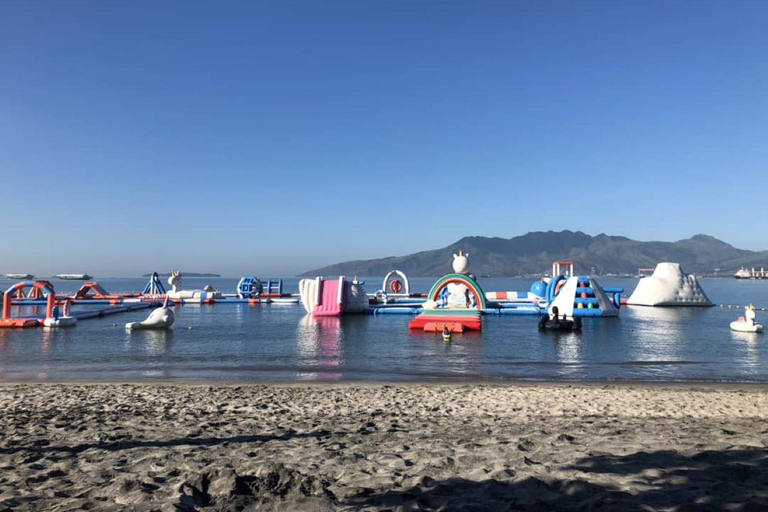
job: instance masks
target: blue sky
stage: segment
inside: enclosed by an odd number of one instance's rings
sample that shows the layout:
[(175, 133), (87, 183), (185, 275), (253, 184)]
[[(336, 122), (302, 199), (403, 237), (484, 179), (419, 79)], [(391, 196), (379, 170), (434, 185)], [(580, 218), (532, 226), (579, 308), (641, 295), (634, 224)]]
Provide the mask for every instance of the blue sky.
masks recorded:
[(398, 255), (445, 246), (466, 235), (510, 237), (534, 230), (568, 229), (671, 241), (706, 232), (744, 249), (768, 249), (764, 208), (768, 184), (768, 41), (766, 2), (380, 1), (41, 1), (9, 0), (0, 5), (0, 178), (4, 241), (0, 246), (0, 272), (88, 272), (103, 276), (130, 275), (173, 268), (226, 274), (289, 275), (339, 261)]

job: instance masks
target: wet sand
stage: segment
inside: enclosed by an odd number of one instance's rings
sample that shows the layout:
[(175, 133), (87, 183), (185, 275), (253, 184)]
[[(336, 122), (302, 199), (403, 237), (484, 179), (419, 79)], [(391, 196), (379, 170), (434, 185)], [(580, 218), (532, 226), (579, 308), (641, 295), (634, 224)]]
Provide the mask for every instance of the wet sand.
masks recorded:
[(109, 384), (1, 384), (0, 510), (460, 510), (768, 510), (768, 387), (662, 385), (414, 385), (356, 384), (334, 385), (186, 385), (113, 383)]

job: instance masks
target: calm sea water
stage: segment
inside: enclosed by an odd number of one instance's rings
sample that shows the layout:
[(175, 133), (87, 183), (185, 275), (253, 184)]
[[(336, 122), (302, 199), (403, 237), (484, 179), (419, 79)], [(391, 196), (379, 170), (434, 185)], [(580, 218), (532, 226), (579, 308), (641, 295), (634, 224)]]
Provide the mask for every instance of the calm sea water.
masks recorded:
[[(743, 312), (726, 308), (622, 308), (620, 318), (585, 319), (583, 333), (539, 333), (535, 316), (485, 316), (483, 332), (458, 335), (447, 346), (438, 335), (408, 331), (411, 315), (350, 316), (339, 319), (311, 319), (300, 305), (212, 305), (176, 307), (176, 323), (172, 330), (125, 332), (124, 323), (145, 319), (147, 310), (79, 322), (74, 328), (54, 330), (33, 329), (17, 330), (0, 329), (0, 380), (97, 380), (188, 379), (322, 381), (347, 380), (401, 380), (405, 381), (529, 379), (536, 380), (591, 381), (630, 380), (768, 382), (768, 336), (730, 332), (728, 324)], [(768, 282), (704, 279), (701, 284), (714, 303), (741, 305), (751, 302), (768, 310)], [(485, 291), (528, 290), (532, 280), (491, 278), (479, 280)], [(147, 279), (111, 279), (98, 280), (109, 292), (133, 292), (142, 290)], [(227, 293), (233, 293), (238, 279), (184, 279), (185, 288), (199, 288), (209, 283)], [(603, 286), (625, 287), (627, 297), (638, 283), (635, 279), (599, 279)], [(435, 279), (412, 279), (413, 292), (427, 292)], [(58, 292), (75, 291), (82, 282), (54, 281)], [(366, 290), (374, 293), (381, 285), (381, 278), (367, 278)], [(297, 292), (298, 279), (285, 279), (285, 291)], [(768, 313), (758, 312), (758, 319), (768, 326)], [(13, 282), (0, 280), (0, 288), (5, 289)]]

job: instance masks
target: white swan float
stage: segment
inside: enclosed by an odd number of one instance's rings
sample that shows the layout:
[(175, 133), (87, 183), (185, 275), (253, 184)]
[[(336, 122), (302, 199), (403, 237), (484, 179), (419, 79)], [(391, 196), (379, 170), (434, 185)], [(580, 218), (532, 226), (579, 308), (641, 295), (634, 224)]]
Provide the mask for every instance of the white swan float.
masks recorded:
[(126, 330), (156, 329), (165, 329), (171, 327), (176, 319), (173, 310), (169, 306), (169, 300), (167, 296), (162, 307), (154, 309), (144, 321), (138, 322), (126, 323)]
[(731, 330), (741, 332), (759, 333), (763, 332), (763, 326), (755, 322), (756, 315), (754, 305), (750, 305), (745, 308), (745, 313), (744, 317), (740, 317), (737, 321), (731, 322), (730, 326)]

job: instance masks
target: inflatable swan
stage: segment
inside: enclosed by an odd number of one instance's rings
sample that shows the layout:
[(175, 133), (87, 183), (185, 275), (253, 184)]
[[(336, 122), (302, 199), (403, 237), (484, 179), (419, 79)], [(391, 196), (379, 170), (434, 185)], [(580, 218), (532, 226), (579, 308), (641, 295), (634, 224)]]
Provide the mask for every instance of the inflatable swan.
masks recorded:
[(171, 327), (175, 320), (174, 312), (169, 306), (169, 299), (167, 296), (162, 307), (154, 309), (147, 318), (147, 319), (141, 322), (126, 323), (126, 330), (152, 329), (165, 329)]
[(745, 313), (744, 317), (740, 317), (737, 321), (731, 322), (730, 327), (733, 331), (757, 333), (763, 332), (763, 325), (755, 323), (755, 309), (753, 305), (745, 306)]

